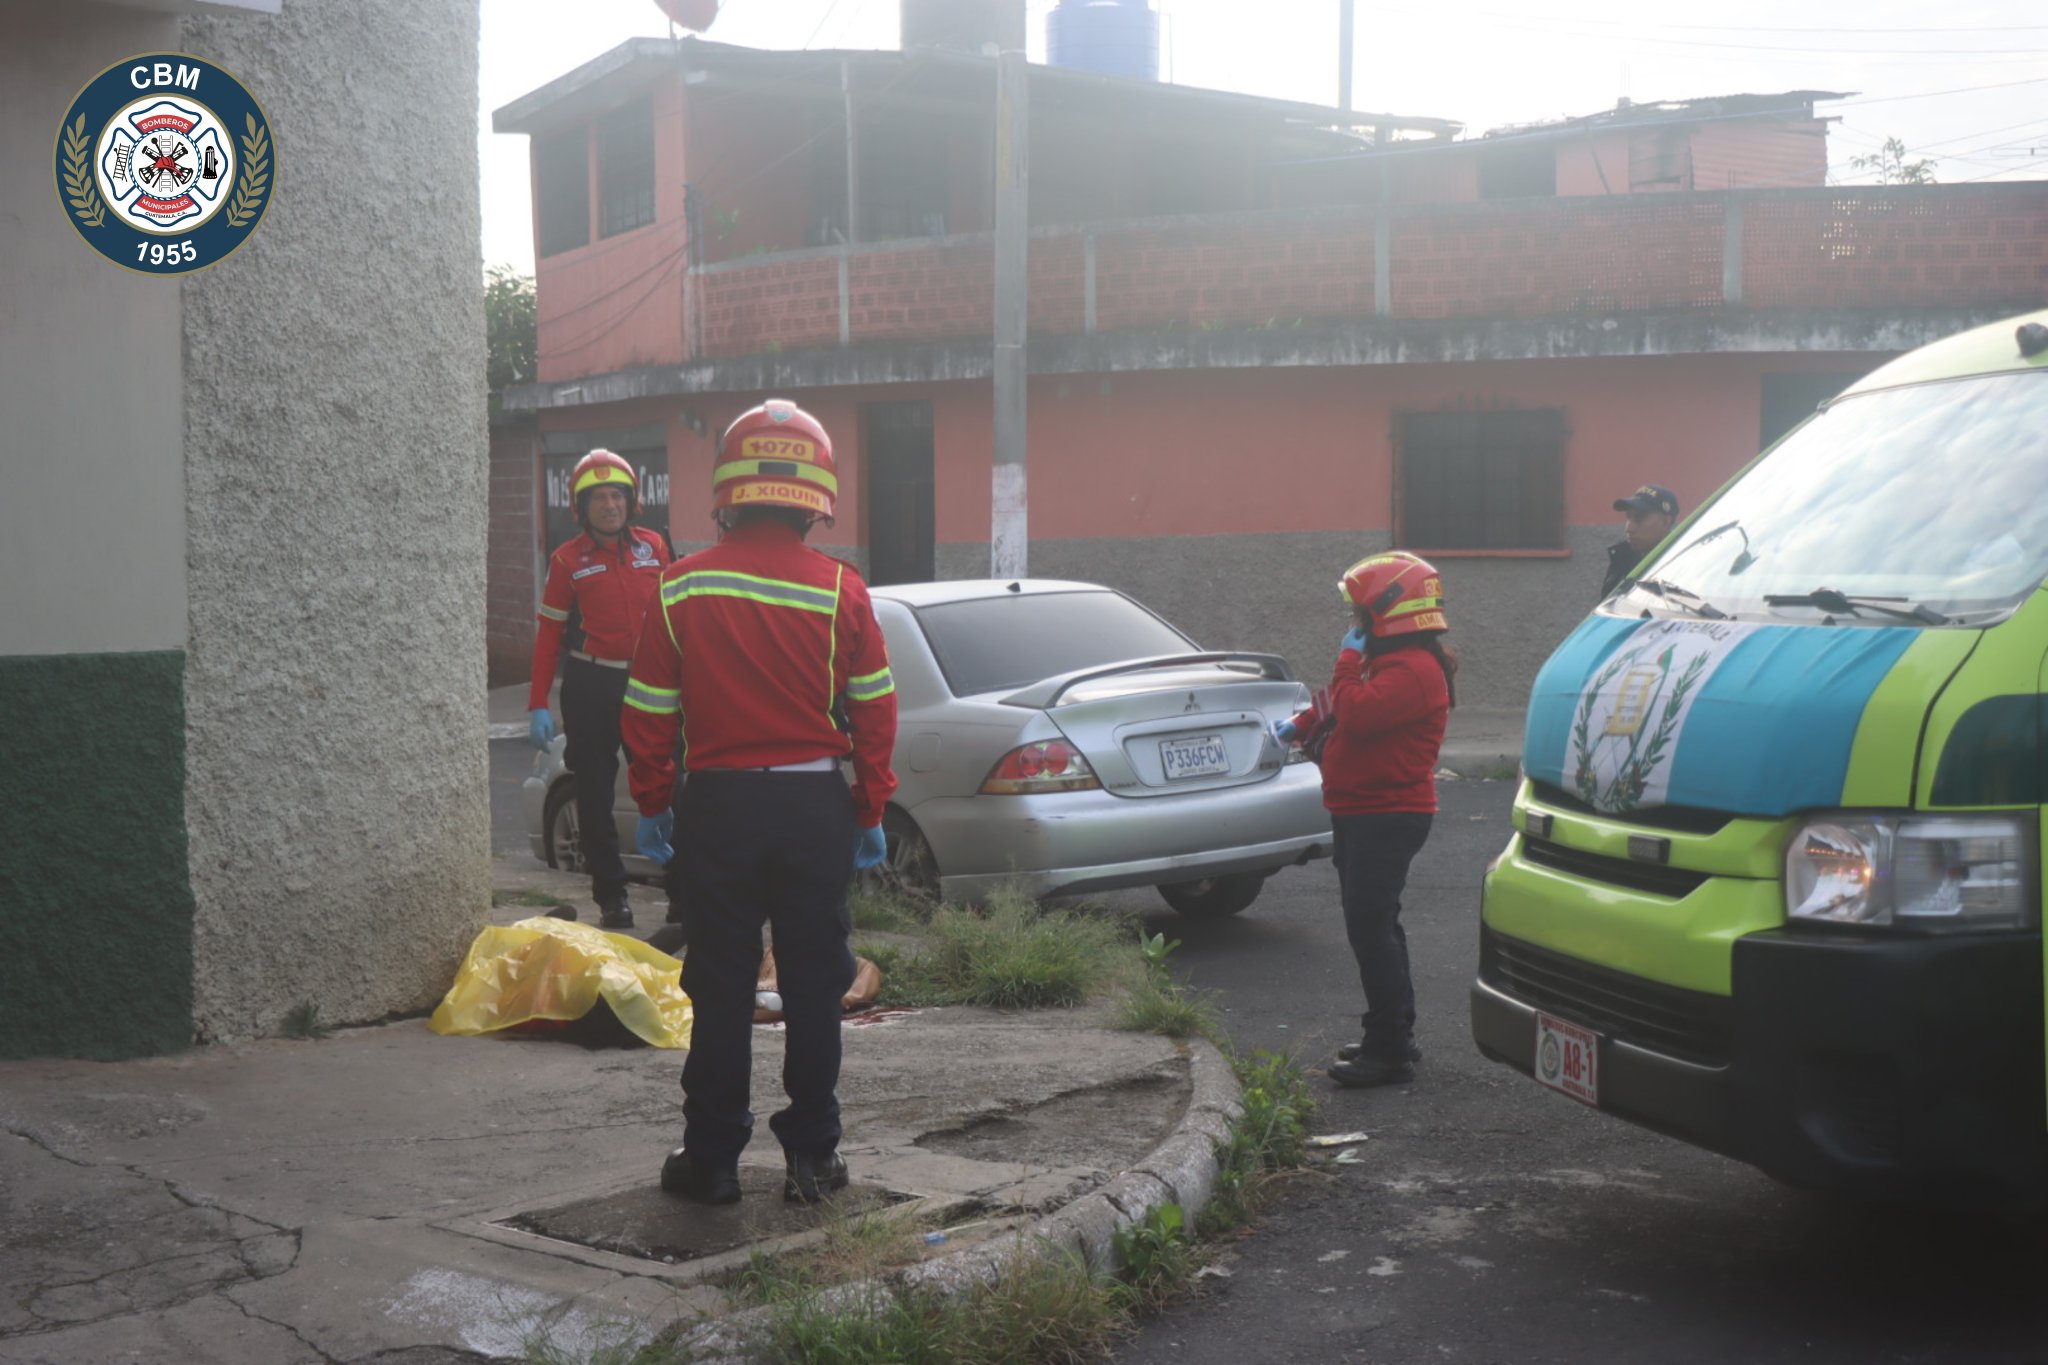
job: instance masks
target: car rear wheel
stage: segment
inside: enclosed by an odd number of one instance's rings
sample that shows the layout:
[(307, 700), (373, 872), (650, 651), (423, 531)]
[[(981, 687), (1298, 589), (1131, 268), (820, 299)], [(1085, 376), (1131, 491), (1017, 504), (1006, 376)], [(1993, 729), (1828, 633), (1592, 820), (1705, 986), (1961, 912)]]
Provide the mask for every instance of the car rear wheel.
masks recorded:
[(1265, 879), (1263, 873), (1240, 873), (1188, 882), (1161, 885), (1156, 888), (1169, 906), (1179, 914), (1192, 919), (1220, 919), (1244, 910), (1258, 897)]
[(877, 871), (882, 888), (924, 900), (936, 901), (940, 897), (939, 871), (929, 843), (912, 819), (896, 810), (885, 810), (883, 825), (887, 848), (884, 862)]
[(573, 781), (564, 780), (556, 783), (547, 796), (543, 814), (544, 843), (547, 864), (567, 872), (581, 872), (586, 870), (581, 849), (578, 818)]

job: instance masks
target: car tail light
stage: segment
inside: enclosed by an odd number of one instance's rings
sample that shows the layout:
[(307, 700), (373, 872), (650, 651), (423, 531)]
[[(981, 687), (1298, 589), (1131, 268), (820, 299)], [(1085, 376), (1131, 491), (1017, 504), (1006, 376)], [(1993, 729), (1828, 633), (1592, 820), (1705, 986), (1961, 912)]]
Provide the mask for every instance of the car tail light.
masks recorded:
[(1062, 739), (1026, 744), (1011, 751), (996, 764), (979, 789), (982, 794), (1027, 794), (1062, 791), (1099, 789), (1100, 784), (1085, 758), (1069, 743)]

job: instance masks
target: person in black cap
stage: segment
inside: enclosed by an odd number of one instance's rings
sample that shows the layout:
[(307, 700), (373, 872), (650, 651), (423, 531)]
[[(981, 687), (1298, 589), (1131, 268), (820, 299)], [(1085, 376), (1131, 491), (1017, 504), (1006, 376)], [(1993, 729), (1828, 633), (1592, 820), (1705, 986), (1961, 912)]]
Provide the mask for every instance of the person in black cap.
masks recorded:
[(1625, 538), (1608, 548), (1609, 563), (1601, 591), (1602, 599), (1613, 593), (1624, 580), (1632, 576), (1637, 565), (1670, 532), (1680, 510), (1676, 497), (1668, 488), (1645, 484), (1628, 497), (1614, 501), (1614, 509), (1626, 515)]

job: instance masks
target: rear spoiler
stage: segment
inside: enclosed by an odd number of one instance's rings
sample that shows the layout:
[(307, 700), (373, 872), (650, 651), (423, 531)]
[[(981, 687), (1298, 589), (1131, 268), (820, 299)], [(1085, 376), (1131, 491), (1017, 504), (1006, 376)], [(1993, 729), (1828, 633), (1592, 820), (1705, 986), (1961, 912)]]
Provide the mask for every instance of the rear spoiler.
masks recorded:
[(1147, 657), (1076, 671), (1046, 679), (1001, 699), (1001, 704), (1038, 709), (1050, 709), (1076, 685), (1093, 680), (1149, 670), (1208, 664), (1248, 664), (1256, 666), (1262, 679), (1276, 681), (1295, 681), (1295, 676), (1286, 660), (1278, 654), (1235, 651), (1218, 651)]

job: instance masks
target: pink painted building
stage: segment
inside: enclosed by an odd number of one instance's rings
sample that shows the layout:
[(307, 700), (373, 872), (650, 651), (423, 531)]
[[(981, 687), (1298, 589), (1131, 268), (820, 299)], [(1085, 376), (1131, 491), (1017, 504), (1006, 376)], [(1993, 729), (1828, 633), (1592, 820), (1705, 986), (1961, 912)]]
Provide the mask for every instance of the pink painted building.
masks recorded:
[[(1450, 120), (1356, 113), (1049, 67), (1031, 68), (1029, 569), (1123, 586), (1209, 646), (1275, 648), (1318, 675), (1343, 625), (1331, 584), (1360, 553), (1397, 543), (1441, 561), (1470, 704), (1518, 706), (1537, 662), (1593, 601), (1616, 518), (1610, 502), (1646, 480), (1671, 486), (1689, 506), (1852, 377), (1932, 337), (2039, 304), (2048, 290), (2048, 183), (1841, 190), (1825, 186), (1825, 91), (1647, 104), (1464, 139)], [(544, 549), (554, 467), (608, 443), (672, 486), (669, 526), (679, 550), (707, 542), (712, 439), (724, 421), (771, 392), (802, 401), (833, 430), (843, 483), (838, 524), (813, 536), (883, 582), (989, 573), (993, 268), (993, 60), (956, 52), (761, 52), (692, 40), (636, 40), (496, 112), (495, 128), (532, 137), (539, 322), (538, 381), (506, 397), (537, 422), (533, 508), (493, 499), (498, 542)]]

